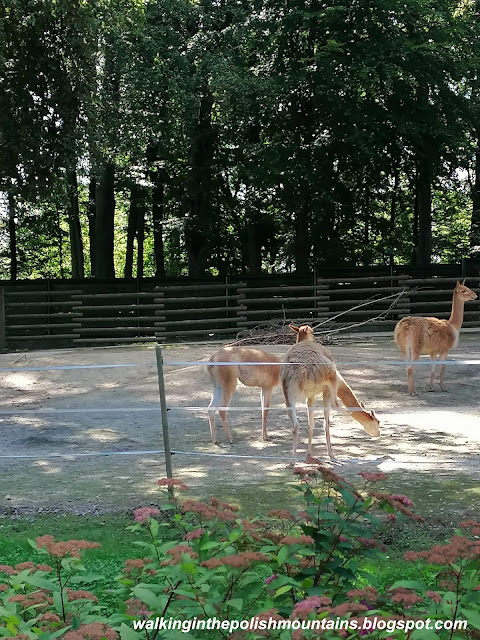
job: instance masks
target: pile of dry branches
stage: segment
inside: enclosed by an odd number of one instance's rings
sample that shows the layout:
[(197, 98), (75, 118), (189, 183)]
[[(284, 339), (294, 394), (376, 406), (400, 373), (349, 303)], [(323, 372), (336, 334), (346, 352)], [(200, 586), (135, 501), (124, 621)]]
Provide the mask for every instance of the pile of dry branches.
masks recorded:
[[(284, 313), (284, 319), (278, 321), (273, 320), (259, 324), (250, 329), (246, 329), (238, 333), (235, 340), (228, 346), (263, 344), (294, 344), (296, 336), (289, 328), (289, 324), (301, 325), (308, 324), (314, 328), (316, 342), (328, 345), (335, 341), (335, 334), (341, 331), (350, 331), (360, 326), (385, 319), (408, 289), (404, 289), (400, 292), (382, 297), (375, 296), (362, 303), (324, 320), (313, 324), (311, 319), (297, 319), (287, 320)], [(363, 321), (335, 327), (335, 320), (353, 310), (392, 298), (393, 301), (388, 308), (373, 317)], [(323, 330), (318, 330), (321, 326)]]

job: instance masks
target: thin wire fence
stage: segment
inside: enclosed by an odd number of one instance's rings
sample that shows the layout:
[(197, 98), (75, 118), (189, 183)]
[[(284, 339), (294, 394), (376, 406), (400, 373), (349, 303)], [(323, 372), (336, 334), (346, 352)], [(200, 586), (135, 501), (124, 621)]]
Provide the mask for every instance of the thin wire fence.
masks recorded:
[[(218, 453), (169, 449), (169, 430), (167, 412), (190, 411), (224, 411), (235, 412), (256, 411), (260, 410), (249, 405), (208, 408), (204, 406), (180, 405), (168, 407), (166, 401), (164, 374), (163, 366), (181, 367), (216, 366), (244, 366), (301, 365), (306, 363), (286, 362), (212, 362), (208, 360), (192, 361), (171, 360), (164, 361), (160, 347), (156, 346), (160, 405), (147, 407), (55, 408), (23, 409), (0, 409), (0, 415), (10, 416), (15, 415), (47, 414), (54, 415), (66, 414), (137, 413), (148, 412), (161, 413), (164, 448), (151, 450), (99, 451), (61, 453), (54, 452), (33, 454), (0, 454), (0, 459), (69, 459), (81, 457), (136, 456), (151, 456), (164, 455), (168, 478), (172, 476), (172, 464), (171, 459), (173, 455), (239, 459), (291, 461), (292, 457), (276, 456), (245, 455), (228, 453)], [(439, 364), (449, 366), (480, 365), (480, 359), (444, 360), (420, 360), (414, 361), (377, 359), (379, 360), (335, 361), (335, 365), (348, 366), (404, 366), (410, 364), (431, 366)], [(70, 370), (107, 369), (150, 366), (140, 363), (116, 363), (114, 364), (67, 365), (35, 367), (21, 367), (1, 368), (0, 372), (53, 371)], [(402, 413), (406, 407), (399, 408), (388, 408), (383, 415)], [(350, 412), (365, 410), (358, 407), (346, 407), (341, 410)], [(269, 407), (270, 411), (286, 411), (286, 407)], [(359, 459), (351, 458), (348, 462), (368, 462), (366, 458)], [(438, 460), (427, 461), (422, 459), (422, 464), (439, 464)], [(441, 462), (447, 464), (458, 463), (458, 460), (446, 460)], [(458, 410), (458, 405), (448, 407), (442, 405), (442, 410), (449, 408)], [(322, 405), (318, 405), (317, 409), (323, 409)], [(412, 407), (418, 410), (416, 405), (408, 405)], [(423, 412), (429, 408), (422, 408)]]

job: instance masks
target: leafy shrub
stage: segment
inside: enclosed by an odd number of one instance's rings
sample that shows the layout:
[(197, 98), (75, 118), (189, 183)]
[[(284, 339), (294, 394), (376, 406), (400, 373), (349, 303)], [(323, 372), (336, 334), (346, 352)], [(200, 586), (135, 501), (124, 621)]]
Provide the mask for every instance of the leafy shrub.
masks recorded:
[[(237, 507), (214, 498), (206, 502), (179, 499), (180, 493), (188, 489), (179, 479), (161, 479), (158, 485), (168, 491), (166, 503), (159, 509), (148, 507), (137, 509), (131, 530), (145, 532), (146, 540), (134, 542), (145, 550), (145, 557), (127, 560), (117, 580), (118, 610), (106, 611), (91, 592), (71, 588), (96, 579), (88, 572), (82, 558), (83, 550), (99, 545), (82, 541), (57, 542), (50, 536), (42, 536), (32, 543), (38, 553), (48, 556), (48, 564), (23, 563), (14, 567), (0, 565), (5, 581), (0, 584), (0, 635), (5, 637), (80, 640), (122, 639), (229, 638), (236, 640), (266, 637), (279, 639), (340, 638), (441, 639), (480, 638), (480, 592), (477, 581), (480, 568), (480, 523), (471, 520), (445, 545), (438, 545), (425, 552), (406, 552), (405, 562), (415, 562), (420, 579), (386, 586), (378, 584), (374, 575), (362, 571), (366, 559), (384, 563), (385, 546), (379, 540), (398, 519), (421, 520), (408, 497), (376, 491), (373, 486), (387, 477), (380, 473), (362, 473), (363, 485), (359, 490), (313, 458), (307, 466), (293, 469), (300, 479), (299, 491), (304, 501), (303, 511), (273, 510), (264, 518), (242, 518)], [(466, 630), (420, 628), (430, 619), (430, 623), (461, 618), (469, 622)], [(165, 542), (165, 530), (171, 538), (172, 527), (177, 534), (175, 541)], [(168, 523), (158, 517), (165, 512), (172, 514)], [(321, 627), (313, 630), (305, 628), (308, 621)], [(272, 621), (277, 621), (281, 628), (271, 629)]]

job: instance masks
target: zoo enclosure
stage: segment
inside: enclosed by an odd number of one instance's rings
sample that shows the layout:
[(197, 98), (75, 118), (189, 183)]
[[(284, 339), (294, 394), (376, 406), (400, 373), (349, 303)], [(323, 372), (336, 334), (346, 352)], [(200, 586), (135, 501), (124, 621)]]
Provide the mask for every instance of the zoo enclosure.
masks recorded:
[[(438, 269), (438, 275), (423, 278), (405, 273), (385, 275), (342, 275), (323, 277), (315, 273), (303, 278), (286, 274), (247, 280), (215, 279), (193, 283), (185, 280), (159, 285), (156, 279), (100, 281), (52, 281), (4, 282), (0, 290), (0, 348), (51, 346), (63, 347), (148, 342), (216, 339), (235, 335), (260, 324), (287, 321), (325, 322), (321, 329), (340, 329), (356, 323), (364, 323), (360, 329), (392, 331), (396, 322), (406, 315), (434, 315), (440, 318), (449, 318), (453, 286), (459, 277), (444, 269)], [(480, 301), (476, 300), (465, 305), (464, 327), (480, 327)], [(479, 274), (468, 278), (466, 284), (480, 294), (480, 278)], [(374, 297), (380, 299), (362, 308), (353, 308)], [(394, 307), (388, 312), (394, 296), (405, 291)], [(329, 317), (343, 315), (328, 322)]]

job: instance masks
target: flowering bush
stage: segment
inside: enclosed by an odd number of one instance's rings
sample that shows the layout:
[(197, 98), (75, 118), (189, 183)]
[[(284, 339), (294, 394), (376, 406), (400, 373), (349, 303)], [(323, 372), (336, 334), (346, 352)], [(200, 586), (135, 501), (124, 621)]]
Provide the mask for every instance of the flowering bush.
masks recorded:
[[(300, 479), (299, 490), (304, 500), (304, 510), (275, 509), (263, 518), (242, 518), (236, 506), (213, 498), (205, 502), (179, 498), (182, 491), (189, 489), (179, 479), (160, 479), (159, 486), (168, 491), (163, 508), (142, 507), (136, 510), (130, 530), (146, 533), (146, 539), (137, 543), (146, 557), (127, 560), (118, 577), (117, 595), (120, 601), (117, 610), (106, 610), (89, 591), (72, 589), (73, 585), (88, 582), (89, 576), (83, 560), (83, 551), (100, 545), (82, 540), (57, 541), (51, 536), (40, 536), (33, 545), (39, 555), (48, 556), (48, 564), (22, 563), (16, 566), (0, 565), (0, 636), (23, 639), (64, 637), (68, 640), (162, 639), (218, 637), (245, 640), (265, 637), (297, 640), (345, 638), (436, 640), (480, 637), (480, 593), (477, 576), (480, 569), (480, 522), (467, 521), (449, 543), (426, 551), (405, 553), (405, 561), (416, 563), (420, 579), (381, 586), (375, 577), (361, 570), (366, 558), (383, 562), (385, 547), (380, 540), (397, 519), (420, 520), (409, 497), (374, 490), (373, 485), (386, 479), (383, 473), (362, 473), (363, 486), (358, 489), (314, 458), (306, 466), (293, 469)], [(470, 625), (459, 633), (452, 628), (425, 629), (426, 621), (452, 621), (463, 617)], [(214, 631), (207, 627), (187, 632), (189, 624), (214, 618), (231, 625)], [(176, 541), (164, 542), (166, 528), (177, 531)], [(280, 629), (266, 628), (270, 621), (278, 621)], [(170, 512), (170, 522), (162, 521), (158, 516)], [(252, 620), (248, 629), (240, 627), (240, 621)], [(155, 618), (163, 619), (163, 624), (156, 626)], [(315, 622), (317, 629), (305, 628)], [(178, 628), (170, 628), (174, 620)]]

